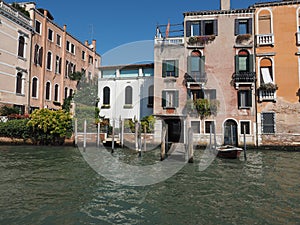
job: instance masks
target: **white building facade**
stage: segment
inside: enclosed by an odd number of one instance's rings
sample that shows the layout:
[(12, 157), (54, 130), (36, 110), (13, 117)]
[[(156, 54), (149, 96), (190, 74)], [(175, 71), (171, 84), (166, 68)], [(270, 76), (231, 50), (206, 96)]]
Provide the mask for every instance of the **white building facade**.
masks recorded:
[(136, 120), (140, 121), (143, 117), (148, 116), (153, 114), (154, 77), (153, 79), (154, 71), (154, 64), (133, 64), (135, 65), (113, 66), (104, 66), (100, 68), (100, 71), (98, 83), (98, 93), (99, 99), (100, 117), (109, 120), (111, 125), (116, 121), (130, 119), (134, 121)]

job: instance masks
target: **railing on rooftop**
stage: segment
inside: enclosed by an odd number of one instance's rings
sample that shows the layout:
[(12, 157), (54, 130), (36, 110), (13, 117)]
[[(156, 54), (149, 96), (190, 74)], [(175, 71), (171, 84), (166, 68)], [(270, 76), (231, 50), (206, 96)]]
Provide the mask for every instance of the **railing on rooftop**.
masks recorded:
[(157, 25), (156, 30), (155, 40), (155, 44), (161, 44), (176, 45), (180, 45), (184, 44), (183, 29), (183, 24), (167, 24), (165, 25)]
[(30, 19), (25, 17), (26, 16), (24, 16), (18, 11), (7, 5), (3, 2), (0, 2), (0, 9), (10, 14), (11, 15), (12, 15), (16, 18), (24, 22), (25, 23), (29, 24), (30, 23)]

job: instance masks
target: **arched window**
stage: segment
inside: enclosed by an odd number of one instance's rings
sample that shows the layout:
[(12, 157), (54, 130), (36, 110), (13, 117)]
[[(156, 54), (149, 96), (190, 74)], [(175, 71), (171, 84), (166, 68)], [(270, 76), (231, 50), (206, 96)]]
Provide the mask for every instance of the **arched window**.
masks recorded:
[(103, 92), (103, 104), (106, 105), (110, 105), (110, 88), (108, 87), (104, 87)]
[(52, 54), (53, 53), (49, 52), (47, 54), (47, 69), (50, 70), (52, 69), (51, 64), (52, 66)]
[(247, 50), (240, 50), (236, 58), (236, 69), (235, 67), (236, 73), (245, 72), (252, 72), (253, 70), (253, 59), (252, 54), (251, 56)]
[(23, 57), (24, 59), (25, 45), (25, 38), (22, 36), (19, 37), (18, 46), (18, 55), (19, 57)]
[(274, 83), (274, 78), (273, 74), (272, 63), (271, 59), (267, 58), (265, 58), (260, 61), (260, 80), (261, 84)]
[(20, 72), (17, 73), (16, 82), (16, 93), (18, 94), (22, 94), (22, 73)]
[(37, 96), (38, 90), (37, 92), (38, 88), (38, 80), (35, 76), (32, 80), (32, 96), (33, 98), (37, 98)]
[(59, 85), (57, 84), (55, 84), (54, 89), (54, 101), (59, 102)]
[(69, 92), (69, 96), (73, 96), (73, 89), (70, 89)]
[(205, 80), (205, 57), (203, 56), (202, 55), (200, 51), (196, 50), (192, 51), (190, 56), (188, 58), (188, 73), (190, 77), (191, 80), (192, 78), (191, 82), (204, 82)]
[(272, 33), (271, 20), (271, 15), (270, 11), (266, 10), (261, 10), (258, 15), (258, 30), (259, 34), (270, 34)]
[(127, 86), (125, 89), (125, 105), (132, 105), (132, 97), (133, 99), (132, 92), (132, 88), (131, 86)]
[(46, 84), (46, 91), (45, 95), (46, 93), (45, 98), (46, 100), (50, 100), (51, 87), (51, 83), (48, 81)]
[(148, 107), (153, 108), (154, 98), (154, 87), (152, 84), (150, 87), (149, 85), (148, 92)]
[(64, 92), (64, 99), (67, 99), (68, 97), (68, 87), (65, 87)]

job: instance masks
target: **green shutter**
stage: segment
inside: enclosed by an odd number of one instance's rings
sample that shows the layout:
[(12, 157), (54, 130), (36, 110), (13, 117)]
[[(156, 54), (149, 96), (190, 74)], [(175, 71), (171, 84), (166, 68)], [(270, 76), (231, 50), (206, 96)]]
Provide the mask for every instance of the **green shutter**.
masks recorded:
[(190, 37), (191, 35), (191, 21), (187, 21), (186, 24), (186, 37)]
[(191, 66), (192, 62), (191, 64), (192, 57), (190, 56), (188, 56), (187, 61), (187, 72), (190, 76), (191, 74)]
[(200, 59), (200, 70), (201, 76), (205, 74), (205, 56), (202, 56)]
[(175, 97), (174, 102), (174, 106), (176, 109), (179, 105), (179, 91), (175, 91), (174, 96)]
[(218, 20), (213, 20), (213, 31), (214, 35), (216, 35), (217, 37), (218, 33)]
[(167, 68), (166, 61), (163, 60), (162, 65), (162, 77), (166, 77), (166, 70)]
[(237, 95), (238, 99), (238, 108), (242, 107), (241, 106), (241, 91), (238, 91), (237, 93), (238, 97)]
[(247, 99), (247, 105), (248, 107), (252, 107), (252, 90), (248, 90), (247, 93), (247, 97), (246, 95)]
[(162, 107), (166, 107), (166, 91), (162, 91)]
[(235, 19), (235, 36), (239, 35), (239, 19)]
[(253, 72), (254, 70), (254, 59), (253, 54), (250, 54), (249, 57), (249, 72)]
[(248, 33), (251, 34), (252, 34), (252, 18), (249, 18), (248, 21), (248, 25), (247, 23), (248, 27)]
[(175, 60), (175, 69), (174, 67), (175, 71), (175, 77), (178, 77), (179, 75), (179, 60)]
[(235, 73), (239, 73), (239, 57), (237, 54), (235, 57)]

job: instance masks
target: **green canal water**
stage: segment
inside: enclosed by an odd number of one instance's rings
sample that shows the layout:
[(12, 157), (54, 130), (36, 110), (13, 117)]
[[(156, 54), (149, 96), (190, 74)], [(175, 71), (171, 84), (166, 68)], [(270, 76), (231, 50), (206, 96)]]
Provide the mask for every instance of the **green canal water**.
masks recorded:
[[(173, 176), (162, 182), (143, 187), (127, 186), (115, 183), (103, 177), (97, 173), (86, 163), (79, 149), (70, 147), (59, 148), (53, 147), (9, 146), (0, 146), (0, 224), (6, 225), (13, 224), (120, 224), (161, 224), (165, 225), (190, 224), (300, 224), (300, 152), (267, 151), (249, 150), (247, 156), (249, 160), (229, 160), (216, 158), (206, 170), (200, 171), (198, 166), (203, 150), (196, 150), (193, 164), (187, 164)], [(129, 164), (142, 165), (159, 161), (159, 150), (145, 153), (140, 158), (128, 150), (116, 149), (113, 156)]]

